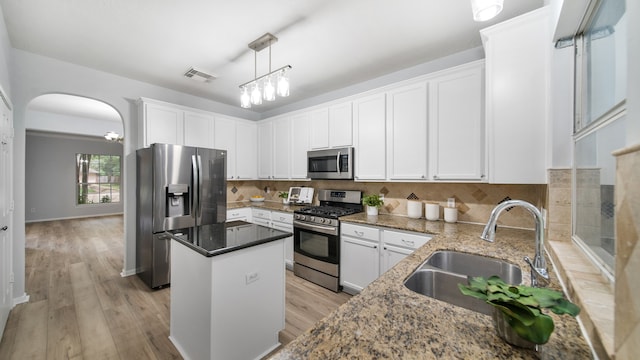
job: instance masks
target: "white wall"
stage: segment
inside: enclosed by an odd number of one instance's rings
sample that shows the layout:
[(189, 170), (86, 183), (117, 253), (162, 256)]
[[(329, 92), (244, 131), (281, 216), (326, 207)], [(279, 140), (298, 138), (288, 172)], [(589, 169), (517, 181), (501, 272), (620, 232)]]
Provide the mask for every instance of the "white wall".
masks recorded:
[(28, 110), (26, 118), (25, 128), (29, 130), (35, 130), (69, 134), (73, 134), (102, 137), (109, 131), (113, 131), (119, 134), (123, 134), (123, 126), (122, 122), (116, 122), (107, 120), (91, 118), (91, 119), (82, 117), (44, 112), (32, 110)]
[(549, 128), (548, 139), (551, 149), (551, 158), (549, 162), (550, 168), (558, 169), (563, 168), (569, 168), (572, 166), (573, 150), (572, 142), (574, 109), (573, 103), (574, 99), (574, 48), (570, 46), (562, 49), (553, 49), (551, 52), (551, 69), (550, 116), (551, 122)]
[(100, 138), (62, 134), (55, 134), (29, 130), (26, 134), (26, 147), (25, 158), (28, 165), (25, 170), (25, 205), (26, 211), (25, 218), (26, 222), (115, 214), (123, 213), (123, 202), (76, 206), (76, 171), (75, 162), (76, 154), (81, 153), (112, 155), (122, 155), (122, 144), (110, 142)]

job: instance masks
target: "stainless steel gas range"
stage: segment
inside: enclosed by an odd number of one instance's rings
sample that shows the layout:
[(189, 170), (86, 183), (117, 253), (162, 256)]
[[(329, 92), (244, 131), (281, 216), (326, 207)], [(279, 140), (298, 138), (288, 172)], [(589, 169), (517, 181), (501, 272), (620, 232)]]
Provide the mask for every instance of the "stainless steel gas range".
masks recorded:
[(317, 195), (321, 205), (302, 208), (294, 212), (294, 274), (336, 292), (340, 290), (339, 280), (340, 268), (340, 224), (339, 217), (364, 211), (361, 203), (362, 191), (320, 190)]

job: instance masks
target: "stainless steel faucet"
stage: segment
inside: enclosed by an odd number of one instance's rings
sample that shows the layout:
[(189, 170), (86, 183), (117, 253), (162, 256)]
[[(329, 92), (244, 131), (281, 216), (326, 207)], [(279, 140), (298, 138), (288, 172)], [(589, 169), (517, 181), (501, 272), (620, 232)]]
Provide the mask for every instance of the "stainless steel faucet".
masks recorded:
[(534, 206), (526, 201), (518, 200), (509, 200), (499, 204), (494, 208), (486, 225), (482, 233), (481, 238), (490, 242), (494, 242), (495, 238), (496, 223), (500, 214), (504, 209), (517, 206), (523, 207), (529, 211), (535, 218), (535, 234), (536, 238), (535, 249), (535, 256), (533, 262), (526, 255), (524, 258), (531, 268), (531, 286), (536, 287), (546, 287), (549, 283), (549, 276), (544, 255), (544, 241), (543, 218), (541, 212)]

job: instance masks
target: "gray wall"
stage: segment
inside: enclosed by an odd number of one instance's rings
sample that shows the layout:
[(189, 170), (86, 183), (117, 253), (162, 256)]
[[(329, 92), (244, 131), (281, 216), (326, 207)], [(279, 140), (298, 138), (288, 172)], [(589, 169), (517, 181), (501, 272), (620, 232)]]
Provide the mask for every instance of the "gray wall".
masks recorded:
[(25, 190), (25, 221), (29, 222), (123, 213), (123, 200), (119, 203), (94, 204), (76, 206), (75, 171), (75, 164), (76, 154), (81, 153), (112, 155), (123, 155), (123, 149), (122, 144), (109, 142), (99, 138), (65, 134), (59, 134), (36, 131), (26, 131), (26, 145)]

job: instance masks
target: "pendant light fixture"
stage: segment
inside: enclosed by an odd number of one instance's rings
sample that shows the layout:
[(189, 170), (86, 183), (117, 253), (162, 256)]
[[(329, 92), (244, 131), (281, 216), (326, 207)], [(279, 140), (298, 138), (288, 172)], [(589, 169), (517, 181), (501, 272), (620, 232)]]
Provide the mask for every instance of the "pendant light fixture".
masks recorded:
[[(267, 33), (247, 45), (254, 51), (254, 79), (239, 86), (241, 90), (240, 102), (242, 108), (249, 108), (253, 105), (258, 105), (262, 104), (262, 100), (269, 101), (274, 101), (277, 95), (281, 97), (289, 96), (290, 86), (288, 72), (292, 67), (287, 65), (273, 71), (271, 69), (271, 45), (279, 40), (271, 33)], [(269, 47), (269, 72), (259, 77), (257, 75), (257, 52)]]
[(473, 15), (473, 19), (478, 22), (486, 21), (491, 19), (496, 16), (502, 11), (503, 5), (503, 0), (471, 0), (471, 3)]

